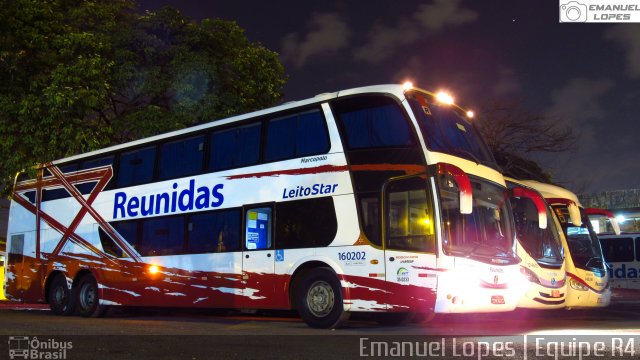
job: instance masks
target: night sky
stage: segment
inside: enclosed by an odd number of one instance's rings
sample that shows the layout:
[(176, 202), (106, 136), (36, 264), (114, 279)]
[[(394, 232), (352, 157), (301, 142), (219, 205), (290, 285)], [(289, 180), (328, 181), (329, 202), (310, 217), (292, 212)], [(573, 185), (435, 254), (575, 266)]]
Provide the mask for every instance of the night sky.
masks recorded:
[(141, 10), (154, 10), (166, 5), (174, 7), (190, 19), (220, 18), (237, 22), (249, 39), (279, 53), (289, 79), (284, 89), (285, 101), (304, 99), (321, 93), (368, 85), (402, 82), (410, 78), (417, 86), (431, 91), (448, 89), (460, 105), (474, 109), (494, 101), (519, 103), (532, 113), (543, 114), (571, 127), (581, 135), (579, 148), (565, 153), (538, 158), (559, 183), (573, 190), (589, 193), (610, 190), (640, 188), (640, 124), (640, 24), (559, 24), (558, 0), (469, 1), (445, 0), (410, 1), (224, 1), (155, 0), (139, 1)]

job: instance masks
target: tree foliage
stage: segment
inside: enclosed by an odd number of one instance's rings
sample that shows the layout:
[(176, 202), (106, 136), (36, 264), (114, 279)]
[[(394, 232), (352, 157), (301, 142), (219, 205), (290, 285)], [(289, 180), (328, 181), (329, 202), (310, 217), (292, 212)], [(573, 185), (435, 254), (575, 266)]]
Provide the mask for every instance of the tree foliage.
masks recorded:
[(0, 176), (5, 183), (10, 183), (16, 171), (30, 167), (35, 164), (103, 147), (274, 105), (282, 98), (281, 90), (285, 80), (284, 71), (276, 53), (248, 40), (241, 29), (233, 22), (211, 19), (195, 22), (185, 18), (178, 11), (168, 8), (140, 15), (135, 12), (135, 3), (128, 0), (99, 1), (79, 0), (0, 0), (0, 157)]
[(552, 182), (552, 175), (535, 161), (531, 159), (532, 155), (538, 153), (555, 153), (567, 151), (575, 147), (579, 137), (571, 128), (562, 126), (560, 122), (543, 115), (533, 114), (514, 104), (501, 104), (495, 103), (487, 106), (483, 110), (477, 122), (478, 128), (483, 135), (494, 156), (506, 175), (519, 179), (530, 179), (545, 182)]

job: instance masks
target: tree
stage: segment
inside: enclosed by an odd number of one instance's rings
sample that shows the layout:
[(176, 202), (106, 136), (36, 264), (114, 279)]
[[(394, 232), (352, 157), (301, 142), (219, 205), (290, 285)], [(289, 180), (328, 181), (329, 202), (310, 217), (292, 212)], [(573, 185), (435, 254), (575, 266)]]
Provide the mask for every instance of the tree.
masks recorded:
[(530, 158), (533, 153), (553, 153), (562, 152), (572, 149), (576, 144), (579, 137), (570, 127), (562, 127), (561, 123), (543, 115), (533, 114), (514, 104), (502, 104), (494, 103), (485, 107), (477, 121), (477, 125), (494, 156), (506, 175), (519, 179), (530, 179), (550, 183), (553, 176), (535, 161)]
[(129, 0), (104, 1), (72, 0), (39, 1), (35, 0), (1, 0), (0, 5), (0, 157), (0, 176), (3, 183), (10, 184), (16, 172), (39, 163), (217, 119), (274, 105), (282, 98), (281, 90), (286, 80), (277, 54), (247, 39), (242, 29), (232, 22), (208, 19), (198, 22), (188, 20), (177, 11), (169, 8), (140, 15), (134, 12), (135, 4)]

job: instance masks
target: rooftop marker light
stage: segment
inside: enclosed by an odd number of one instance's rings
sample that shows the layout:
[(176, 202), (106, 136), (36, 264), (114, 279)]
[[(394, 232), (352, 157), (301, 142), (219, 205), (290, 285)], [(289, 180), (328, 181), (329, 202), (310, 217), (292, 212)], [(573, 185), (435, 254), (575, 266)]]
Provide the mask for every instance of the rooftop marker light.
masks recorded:
[(454, 103), (454, 101), (453, 97), (449, 94), (445, 92), (441, 91), (436, 94), (436, 99), (437, 101), (445, 104), (450, 105)]
[(413, 88), (413, 83), (410, 81), (405, 81), (402, 86), (403, 86), (404, 91), (405, 90), (409, 90)]

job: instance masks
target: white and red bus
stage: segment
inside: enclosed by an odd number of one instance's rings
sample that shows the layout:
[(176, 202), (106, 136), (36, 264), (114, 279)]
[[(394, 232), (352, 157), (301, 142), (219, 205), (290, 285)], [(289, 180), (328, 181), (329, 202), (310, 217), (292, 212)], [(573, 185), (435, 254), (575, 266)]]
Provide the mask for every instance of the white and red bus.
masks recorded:
[(532, 181), (522, 181), (527, 185), (537, 190), (544, 196), (548, 204), (551, 205), (561, 225), (566, 239), (565, 258), (568, 281), (566, 301), (567, 308), (595, 307), (604, 307), (609, 305), (611, 300), (611, 289), (607, 267), (598, 238), (592, 228), (588, 218), (576, 195), (568, 190), (558, 186)]
[(517, 239), (517, 253), (521, 260), (520, 267), (521, 272), (530, 284), (528, 291), (518, 304), (519, 308), (546, 309), (555, 309), (565, 307), (565, 299), (567, 291), (565, 261), (563, 243), (567, 244), (561, 226), (553, 214), (553, 210), (546, 202), (541, 194), (521, 181), (507, 178), (507, 184), (510, 190), (512, 207)]
[(17, 175), (10, 211), (6, 292), (12, 300), (48, 302), (54, 313), (101, 316), (109, 305), (267, 309), (296, 309), (311, 327), (335, 327), (352, 312), (379, 312), (383, 322), (398, 322), (416, 313), (513, 311), (523, 293), (515, 247), (512, 215), (505, 182), (483, 140), (470, 122), (470, 116), (448, 98), (402, 85), (381, 85), (341, 91), (59, 160), (39, 166), (36, 176)]

